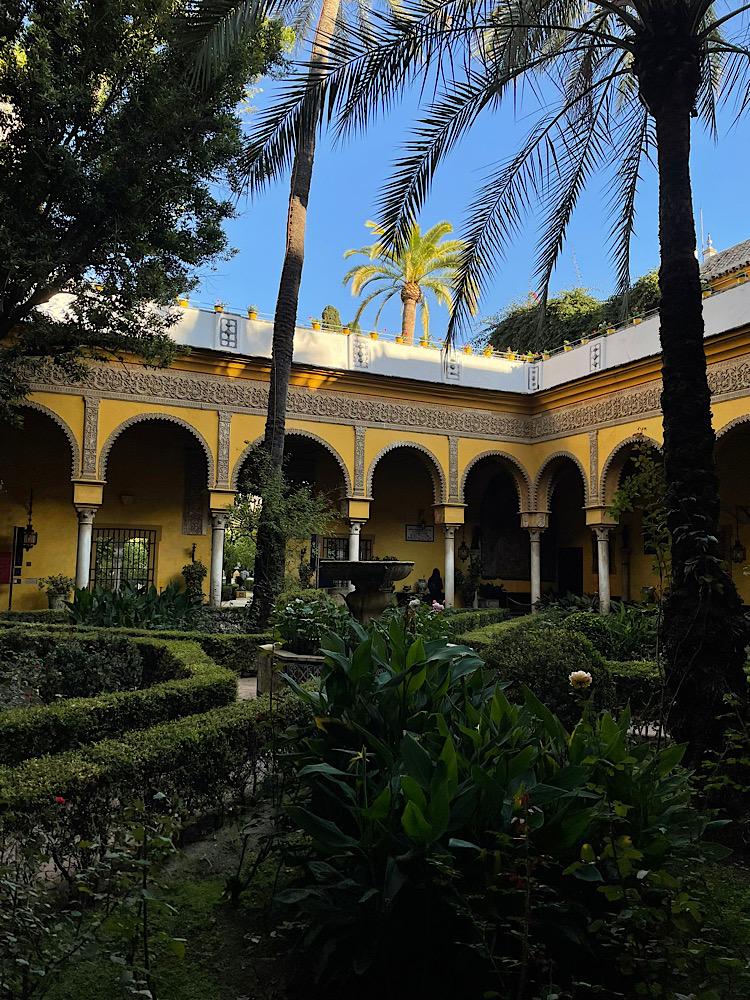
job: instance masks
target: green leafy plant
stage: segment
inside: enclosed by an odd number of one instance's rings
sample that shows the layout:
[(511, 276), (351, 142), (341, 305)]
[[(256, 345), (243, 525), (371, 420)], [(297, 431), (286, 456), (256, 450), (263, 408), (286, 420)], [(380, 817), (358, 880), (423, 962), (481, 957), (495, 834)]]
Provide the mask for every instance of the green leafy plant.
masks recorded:
[(319, 651), (321, 638), (330, 631), (343, 635), (348, 634), (352, 620), (347, 608), (337, 604), (328, 598), (318, 598), (306, 599), (296, 597), (275, 612), (273, 622), (275, 630), (283, 641), (285, 648), (292, 652), (304, 654), (314, 654)]
[[(316, 727), (305, 735), (296, 730), (288, 748), (302, 791), (286, 813), (308, 840), (285, 854), (298, 867), (298, 879), (278, 897), (303, 923), (303, 944), (316, 955), (316, 968), (326, 981), (339, 980), (368, 997), (381, 995), (395, 979), (404, 995), (463, 996), (587, 996), (658, 995), (666, 980), (664, 953), (678, 955), (699, 926), (700, 911), (684, 866), (717, 853), (701, 840), (712, 824), (691, 806), (689, 775), (679, 767), (684, 748), (673, 746), (658, 751), (629, 742), (629, 714), (596, 716), (583, 691), (584, 716), (571, 734), (528, 688), (519, 688), (520, 704), (511, 704), (498, 683), (490, 683), (482, 660), (466, 647), (414, 639), (394, 617), (387, 632), (356, 630), (361, 641), (351, 650), (334, 634), (325, 643), (326, 668), (317, 692), (291, 686), (315, 715)], [(684, 961), (674, 978), (685, 987), (691, 974)]]
[(191, 621), (194, 610), (194, 602), (191, 594), (180, 591), (177, 583), (171, 583), (160, 593), (153, 585), (145, 590), (139, 590), (127, 581), (117, 590), (108, 590), (98, 587), (91, 589), (75, 589), (73, 602), (66, 602), (71, 620), (77, 624), (94, 625), (108, 627), (124, 626), (129, 627), (138, 626), (154, 628), (185, 625)]
[(46, 591), (50, 608), (55, 609), (62, 608), (64, 602), (68, 597), (75, 586), (75, 579), (62, 574), (58, 574), (41, 578), (38, 583), (39, 588)]
[(203, 584), (208, 572), (207, 567), (199, 560), (195, 560), (183, 566), (181, 573), (185, 582), (186, 594), (191, 604), (198, 606), (202, 605), (203, 601)]

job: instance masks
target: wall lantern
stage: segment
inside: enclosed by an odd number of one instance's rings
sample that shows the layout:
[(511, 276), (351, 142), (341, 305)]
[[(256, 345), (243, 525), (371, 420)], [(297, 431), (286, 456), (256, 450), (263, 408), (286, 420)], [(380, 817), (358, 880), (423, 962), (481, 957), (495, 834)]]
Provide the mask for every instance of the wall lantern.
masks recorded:
[(461, 543), (458, 550), (458, 556), (459, 560), (465, 562), (469, 558), (470, 554), (470, 550), (465, 540), (464, 534), (462, 528), (462, 538)]
[(29, 501), (27, 509), (28, 517), (28, 522), (23, 534), (23, 547), (27, 552), (36, 545), (38, 540), (38, 533), (34, 530), (32, 522), (33, 494), (33, 488), (30, 492)]

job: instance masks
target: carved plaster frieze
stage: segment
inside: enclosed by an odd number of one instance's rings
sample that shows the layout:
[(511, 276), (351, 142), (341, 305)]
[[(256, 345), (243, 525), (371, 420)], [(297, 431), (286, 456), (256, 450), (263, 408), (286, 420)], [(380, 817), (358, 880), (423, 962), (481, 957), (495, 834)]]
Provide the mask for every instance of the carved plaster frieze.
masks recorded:
[(361, 424), (357, 424), (354, 429), (355, 433), (355, 451), (354, 474), (354, 494), (362, 497), (365, 493), (365, 447), (366, 427)]
[(449, 438), (449, 500), (456, 501), (460, 501), (458, 458), (458, 450), (459, 440), (457, 436), (451, 435)]
[(595, 503), (598, 499), (599, 491), (598, 456), (598, 432), (595, 430), (591, 430), (588, 435), (589, 441), (589, 477), (591, 501)]
[(96, 479), (97, 475), (97, 460), (98, 426), (100, 398), (86, 394), (84, 398), (84, 413), (83, 446), (81, 469), (81, 477)]
[(218, 446), (216, 480), (219, 487), (229, 487), (230, 440), (232, 412), (223, 410), (218, 413)]
[[(553, 438), (657, 414), (660, 410), (661, 380), (655, 380), (643, 386), (616, 391), (590, 402), (540, 413), (532, 417), (480, 409), (430, 405), (402, 400), (291, 386), (289, 393), (289, 417), (365, 427), (374, 426), (403, 431), (414, 430), (468, 437), (529, 441)], [(158, 402), (241, 412), (265, 413), (269, 389), (264, 382), (121, 365), (92, 364), (83, 379), (73, 381), (50, 364), (36, 374), (31, 386), (39, 390), (54, 388), (64, 392), (132, 399), (146, 403)], [(715, 398), (750, 392), (750, 363), (744, 359), (718, 363), (709, 367), (709, 385)]]

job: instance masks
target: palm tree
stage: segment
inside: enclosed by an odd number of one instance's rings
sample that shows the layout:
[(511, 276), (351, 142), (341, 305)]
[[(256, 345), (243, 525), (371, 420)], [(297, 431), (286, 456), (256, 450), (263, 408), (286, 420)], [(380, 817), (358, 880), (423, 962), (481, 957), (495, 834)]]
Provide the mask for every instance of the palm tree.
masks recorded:
[[(268, 474), (280, 480), (282, 473), (288, 391), (291, 373), (299, 295), (305, 254), (306, 219), (314, 164), (318, 122), (321, 110), (316, 94), (311, 90), (283, 161), (271, 160), (266, 151), (250, 143), (247, 155), (248, 168), (244, 179), (251, 191), (258, 191), (273, 176), (291, 166), (290, 192), (286, 224), (285, 251), (275, 308), (268, 404), (263, 446), (270, 457)], [(196, 0), (188, 15), (186, 36), (194, 44), (197, 72), (204, 77), (220, 71), (224, 53), (244, 40), (266, 16), (296, 14), (295, 34), (303, 40), (312, 36), (311, 54), (305, 71), (312, 83), (318, 78), (327, 61), (327, 46), (346, 25), (341, 0), (320, 0), (317, 20), (312, 28), (312, 16), (316, 6), (304, 0), (298, 4), (275, 0)], [(266, 506), (266, 515), (261, 514), (256, 540), (255, 583), (251, 613), (256, 626), (266, 628), (275, 599), (282, 588), (285, 557), (285, 541), (278, 529), (278, 521)], [(359, 25), (364, 24), (366, 7), (363, 0), (354, 5)]]
[[(402, 302), (402, 338), (406, 344), (413, 344), (417, 310), (420, 306), (424, 339), (429, 338), (429, 306), (425, 291), (432, 292), (439, 304), (451, 310), (453, 281), (464, 247), (463, 241), (443, 239), (454, 230), (450, 223), (443, 220), (422, 234), (418, 224), (412, 223), (405, 245), (398, 251), (378, 240), (371, 245), (346, 251), (343, 257), (364, 256), (369, 262), (353, 266), (344, 277), (344, 284), (351, 282), (353, 296), (368, 291), (355, 316), (355, 321), (359, 322), (363, 312), (370, 303), (380, 299), (380, 304), (374, 321), (376, 326), (384, 307), (394, 296), (399, 295)], [(369, 220), (366, 225), (374, 235), (383, 238), (383, 229)]]
[(289, 86), (274, 115), (263, 121), (256, 146), (278, 159), (312, 90), (341, 133), (361, 128), (414, 84), (435, 95), (424, 109), (380, 201), (383, 241), (398, 249), (407, 242), (410, 224), (422, 207), (438, 164), (471, 128), (481, 112), (532, 93), (541, 108), (525, 141), (513, 155), (492, 169), (470, 206), (448, 337), (450, 342), (467, 322), (472, 289), (485, 289), (489, 270), (519, 232), (531, 208), (540, 207), (536, 270), (544, 298), (581, 191), (597, 168), (608, 170), (611, 255), (627, 310), (630, 240), (634, 228), (636, 196), (642, 169), (655, 155), (659, 182), (660, 310), (663, 386), (662, 401), (668, 520), (672, 541), (672, 581), (664, 615), (672, 733), (692, 741), (694, 753), (721, 740), (725, 692), (746, 700), (747, 684), (743, 669), (747, 630), (737, 593), (720, 560), (717, 541), (719, 498), (703, 337), (704, 328), (689, 165), (692, 118), (697, 118), (716, 136), (718, 108), (733, 98), (741, 115), (750, 104), (750, 51), (745, 44), (748, 3), (731, 5), (720, 17), (709, 0), (591, 0), (586, 4), (548, 0), (466, 0), (461, 4), (417, 0), (381, 17), (373, 34), (354, 33), (346, 50), (331, 50), (329, 65), (317, 78)]

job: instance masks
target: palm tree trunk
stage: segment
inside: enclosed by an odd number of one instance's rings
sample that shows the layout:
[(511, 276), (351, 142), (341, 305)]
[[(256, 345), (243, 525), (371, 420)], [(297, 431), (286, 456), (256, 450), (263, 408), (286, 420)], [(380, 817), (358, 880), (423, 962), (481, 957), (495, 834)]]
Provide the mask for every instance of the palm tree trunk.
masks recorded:
[(416, 309), (421, 296), (421, 291), (418, 285), (408, 281), (401, 290), (402, 310), (402, 330), (401, 335), (405, 344), (413, 344), (416, 325)]
[(667, 522), (672, 538), (672, 581), (665, 608), (665, 646), (667, 658), (667, 686), (671, 704), (668, 725), (676, 739), (689, 741), (691, 758), (698, 761), (706, 748), (720, 744), (724, 727), (718, 718), (727, 712), (722, 697), (730, 691), (744, 700), (748, 685), (743, 671), (746, 630), (740, 599), (720, 560), (717, 539), (720, 507), (719, 486), (714, 461), (715, 436), (713, 432), (703, 336), (704, 332), (699, 267), (695, 254), (696, 244), (689, 165), (691, 100), (663, 98), (654, 111), (657, 135), (659, 182), (660, 293), (660, 336), (662, 345), (664, 456), (667, 485)]
[[(286, 235), (286, 246), (275, 311), (267, 416), (263, 446), (270, 457), (271, 475), (281, 476), (284, 452), (285, 426), (289, 383), (291, 374), (299, 294), (304, 261), (306, 217), (314, 163), (318, 114), (311, 108), (299, 135), (292, 169)], [(257, 533), (252, 619), (256, 627), (265, 628), (273, 608), (274, 601), (283, 584), (285, 560), (285, 540), (273, 511), (263, 506)], [(309, 72), (312, 77), (326, 61), (325, 47), (333, 32), (341, 0), (323, 0), (314, 38)]]

